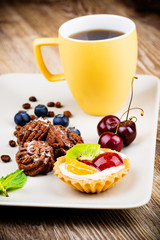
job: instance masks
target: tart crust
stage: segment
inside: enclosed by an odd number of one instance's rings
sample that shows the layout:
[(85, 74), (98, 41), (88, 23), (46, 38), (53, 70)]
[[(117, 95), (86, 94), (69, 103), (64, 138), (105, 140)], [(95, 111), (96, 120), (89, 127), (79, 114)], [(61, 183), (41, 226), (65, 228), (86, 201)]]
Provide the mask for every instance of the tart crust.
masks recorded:
[[(123, 177), (125, 176), (130, 169), (130, 162), (128, 158), (123, 159), (125, 168), (117, 172), (106, 176), (105, 178), (97, 180), (90, 179), (84, 180), (79, 180), (71, 178), (61, 173), (59, 166), (63, 163), (65, 162), (65, 156), (63, 156), (58, 158), (54, 166), (54, 174), (59, 177), (58, 178), (66, 183), (75, 189), (81, 191), (81, 192), (92, 193), (98, 193), (102, 192), (111, 187)], [(118, 152), (108, 149), (104, 149), (103, 147), (102, 151), (106, 152), (110, 151), (118, 153)]]

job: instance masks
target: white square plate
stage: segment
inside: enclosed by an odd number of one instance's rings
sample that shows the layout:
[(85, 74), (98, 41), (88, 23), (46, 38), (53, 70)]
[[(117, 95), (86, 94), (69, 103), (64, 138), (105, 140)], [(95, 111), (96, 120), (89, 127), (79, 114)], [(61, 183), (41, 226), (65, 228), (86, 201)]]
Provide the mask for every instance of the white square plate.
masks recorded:
[[(121, 150), (130, 158), (131, 164), (131, 170), (125, 177), (109, 190), (99, 194), (84, 194), (73, 189), (61, 181), (51, 172), (45, 176), (27, 177), (27, 181), (23, 188), (9, 193), (9, 198), (0, 194), (0, 205), (21, 206), (52, 207), (86, 208), (99, 209), (111, 209), (130, 208), (142, 206), (148, 202), (151, 196), (152, 188), (155, 151), (155, 143), (156, 139), (159, 98), (158, 79), (153, 76), (140, 75), (134, 82), (134, 95), (132, 107), (136, 106), (144, 108), (144, 116), (140, 117), (140, 112), (137, 110), (132, 111), (131, 114), (137, 116), (138, 120), (136, 123), (138, 135), (132, 144)], [(18, 168), (15, 159), (15, 154), (18, 148), (12, 148), (8, 146), (8, 141), (16, 138), (12, 135), (15, 129), (14, 116), (18, 111), (22, 109), (22, 104), (28, 101), (29, 96), (36, 96), (39, 102), (31, 103), (32, 107), (28, 112), (33, 115), (35, 105), (40, 103), (45, 104), (50, 101), (60, 101), (65, 107), (58, 109), (54, 107), (55, 114), (61, 113), (65, 110), (70, 110), (74, 115), (70, 120), (70, 126), (76, 126), (80, 131), (85, 142), (97, 143), (98, 137), (96, 127), (101, 117), (91, 116), (84, 113), (79, 107), (73, 98), (65, 81), (52, 83), (47, 81), (41, 74), (8, 74), (0, 76), (0, 108), (1, 112), (0, 116), (0, 155), (5, 154), (9, 154), (13, 160), (8, 163), (0, 162), (0, 177), (12, 172)], [(129, 97), (124, 107), (116, 114), (119, 118), (128, 107)]]

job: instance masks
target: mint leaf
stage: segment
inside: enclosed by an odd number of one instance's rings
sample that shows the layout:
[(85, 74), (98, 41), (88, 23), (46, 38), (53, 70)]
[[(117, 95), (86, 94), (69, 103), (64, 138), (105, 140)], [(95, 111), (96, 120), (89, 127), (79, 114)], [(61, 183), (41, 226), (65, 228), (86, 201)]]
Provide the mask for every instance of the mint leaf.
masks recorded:
[(7, 197), (7, 190), (14, 190), (20, 188), (22, 188), (24, 185), (27, 179), (26, 175), (22, 172), (24, 171), (22, 170), (17, 169), (15, 172), (11, 173), (4, 177), (2, 176), (0, 179), (0, 191), (2, 191)]
[(0, 191), (1, 191), (6, 195), (4, 196), (8, 197), (8, 194), (6, 190), (1, 183), (0, 181)]

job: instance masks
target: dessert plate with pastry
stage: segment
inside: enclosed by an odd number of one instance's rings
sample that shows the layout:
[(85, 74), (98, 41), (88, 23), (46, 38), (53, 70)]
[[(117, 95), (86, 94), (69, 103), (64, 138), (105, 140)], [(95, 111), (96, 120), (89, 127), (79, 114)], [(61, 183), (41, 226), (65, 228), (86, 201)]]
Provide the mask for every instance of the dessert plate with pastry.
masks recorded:
[[(138, 116), (138, 120), (136, 123), (137, 131), (137, 135), (133, 143), (127, 147), (123, 147), (121, 151), (114, 151), (107, 147), (103, 147), (98, 144), (99, 137), (97, 131), (97, 125), (103, 117), (92, 116), (83, 112), (77, 104), (72, 95), (66, 82), (55, 82), (51, 84), (40, 74), (7, 74), (0, 76), (0, 100), (1, 110), (0, 127), (1, 134), (0, 143), (0, 156), (6, 154), (10, 156), (10, 161), (6, 162), (0, 161), (0, 178), (17, 170), (18, 168), (26, 174), (27, 180), (22, 188), (8, 192), (9, 198), (0, 192), (0, 205), (13, 206), (59, 207), (66, 208), (107, 209), (118, 209), (138, 207), (147, 203), (150, 199), (152, 191), (153, 174), (155, 154), (155, 147), (159, 101), (158, 79), (156, 77), (140, 75), (134, 82), (134, 95), (132, 106), (141, 106), (144, 111), (144, 117)], [(46, 104), (51, 101), (55, 102), (59, 101), (63, 104), (61, 108), (53, 108), (49, 107), (49, 110), (53, 110), (55, 115), (68, 111), (72, 112), (72, 117), (69, 118), (69, 123), (67, 127), (60, 124), (53, 124), (54, 117), (37, 117), (31, 120), (23, 126), (17, 127), (15, 132), (14, 116), (17, 112), (22, 109), (22, 104), (27, 103), (30, 96), (36, 96), (37, 102), (30, 102), (31, 106), (29, 109), (25, 110), (29, 116), (33, 115), (35, 107), (39, 104)], [(128, 98), (122, 109), (115, 114), (118, 118), (126, 111), (129, 100)], [(16, 143), (16, 147), (10, 147), (8, 143), (12, 138)], [(132, 115), (137, 116), (137, 110), (133, 108)], [(72, 131), (75, 127), (81, 132), (76, 132)]]

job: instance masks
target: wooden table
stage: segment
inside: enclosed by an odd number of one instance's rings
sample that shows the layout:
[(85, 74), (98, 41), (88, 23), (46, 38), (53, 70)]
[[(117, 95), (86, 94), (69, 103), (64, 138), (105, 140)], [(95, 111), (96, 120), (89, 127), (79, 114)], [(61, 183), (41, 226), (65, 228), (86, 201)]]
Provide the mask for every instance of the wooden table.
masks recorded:
[[(134, 8), (126, 5), (120, 0), (87, 0), (76, 1), (72, 0), (60, 1), (31, 1), (6, 1), (0, 0), (0, 74), (23, 72), (28, 73), (39, 72), (33, 54), (32, 43), (33, 39), (40, 37), (57, 36), (57, 30), (62, 23), (72, 18), (83, 15), (99, 13), (105, 13), (116, 14), (129, 17), (135, 22), (137, 26), (139, 45), (139, 53), (137, 73), (142, 74), (151, 74), (160, 77), (160, 16), (153, 13), (141, 13), (135, 12)], [(157, 135), (154, 176), (152, 197), (148, 204), (139, 208), (123, 210), (87, 210), (65, 209), (26, 208), (10, 207), (1, 207), (0, 222), (0, 239), (6, 240), (13, 239), (61, 239), (123, 239), (152, 239), (156, 240), (160, 239), (160, 191), (159, 187), (160, 177), (159, 169), (160, 161), (160, 122), (159, 122)], [(50, 47), (46, 49), (44, 48), (43, 52), (47, 65), (51, 71), (58, 72), (62, 71), (60, 61), (58, 57), (58, 49)]]

